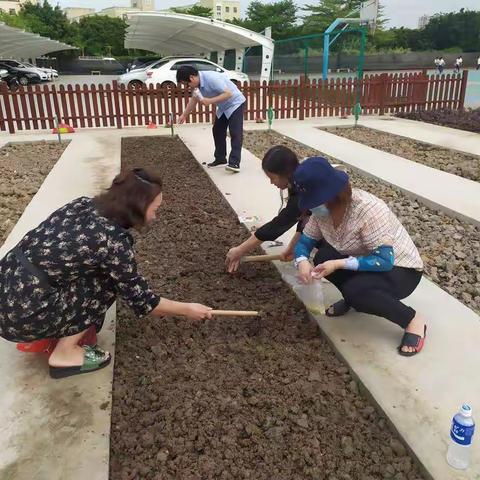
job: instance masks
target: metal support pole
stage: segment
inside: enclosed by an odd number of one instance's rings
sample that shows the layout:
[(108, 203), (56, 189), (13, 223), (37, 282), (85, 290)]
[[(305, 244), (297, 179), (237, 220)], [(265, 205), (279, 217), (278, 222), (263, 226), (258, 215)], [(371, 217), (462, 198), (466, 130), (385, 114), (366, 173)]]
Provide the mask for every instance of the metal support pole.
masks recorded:
[(361, 113), (361, 105), (360, 103), (361, 99), (361, 95), (363, 75), (363, 70), (365, 58), (365, 51), (367, 35), (367, 27), (361, 26), (361, 39), (359, 57), (358, 65), (357, 78), (356, 99), (354, 108), (355, 120), (355, 127), (357, 126), (358, 120)]
[(304, 72), (305, 80), (307, 80), (308, 76), (308, 53), (309, 45), (308, 41), (304, 43)]
[(322, 78), (324, 81), (327, 80), (328, 76), (328, 72), (329, 52), (329, 40), (330, 38), (329, 33), (325, 33), (324, 36), (323, 60), (322, 69)]

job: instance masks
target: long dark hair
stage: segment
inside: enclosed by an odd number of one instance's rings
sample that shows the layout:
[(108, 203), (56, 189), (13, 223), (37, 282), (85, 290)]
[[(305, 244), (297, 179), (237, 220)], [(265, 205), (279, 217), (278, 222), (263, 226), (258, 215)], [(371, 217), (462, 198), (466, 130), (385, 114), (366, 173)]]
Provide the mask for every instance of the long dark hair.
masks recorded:
[(116, 176), (108, 190), (94, 198), (94, 203), (99, 214), (113, 221), (124, 228), (140, 227), (145, 224), (145, 214), (148, 207), (151, 203), (162, 191), (162, 178), (142, 168), (135, 168), (131, 170), (123, 172)]
[(292, 177), (293, 173), (298, 166), (299, 162), (297, 155), (289, 148), (283, 145), (278, 145), (270, 148), (264, 156), (262, 162), (262, 169), (266, 172), (283, 176), (289, 179)]

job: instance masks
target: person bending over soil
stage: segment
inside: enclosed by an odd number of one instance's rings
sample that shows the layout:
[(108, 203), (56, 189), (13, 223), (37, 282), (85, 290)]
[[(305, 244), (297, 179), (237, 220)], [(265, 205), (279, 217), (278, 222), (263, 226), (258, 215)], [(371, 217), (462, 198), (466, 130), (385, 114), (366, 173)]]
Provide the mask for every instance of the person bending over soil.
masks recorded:
[(88, 328), (94, 326), (97, 332), (102, 328), (107, 310), (120, 295), (138, 316), (153, 315), (183, 315), (195, 320), (211, 318), (210, 308), (200, 304), (178, 302), (161, 298), (150, 289), (145, 279), (138, 273), (133, 248), (133, 238), (129, 232), (132, 227), (138, 229), (152, 222), (162, 202), (162, 178), (138, 168), (117, 176), (108, 190), (94, 198), (82, 197), (72, 201), (53, 213), (36, 228), (30, 231), (0, 262), (0, 336), (12, 342), (29, 342), (40, 339), (55, 338), (60, 339), (49, 358), (49, 373), (54, 379), (94, 371), (109, 365), (111, 355), (98, 346), (78, 346)]
[(292, 183), (292, 176), (299, 163), (297, 156), (293, 151), (282, 145), (278, 145), (269, 149), (262, 160), (262, 168), (272, 184), (282, 191), (288, 189), (288, 202), (275, 218), (256, 230), (249, 238), (239, 245), (231, 248), (228, 252), (226, 258), (226, 267), (231, 274), (236, 271), (243, 257), (266, 241), (276, 240), (297, 223), (297, 231), (286, 249), (282, 254), (282, 261), (293, 261), (294, 247), (300, 236), (304, 223), (308, 219), (309, 211), (304, 216), (298, 206), (298, 195)]
[[(359, 189), (351, 188), (348, 175), (333, 168), (325, 158), (313, 157), (304, 161), (293, 174), (294, 187), (298, 193), (300, 209), (310, 210), (312, 214), (295, 248), (295, 260), (302, 282), (309, 283), (314, 278), (324, 277), (334, 284), (343, 295), (342, 299), (327, 309), (326, 316), (341, 316), (351, 309), (383, 317), (402, 327), (405, 331), (398, 350), (401, 355), (412, 356), (422, 350), (427, 327), (422, 317), (414, 309), (399, 301), (410, 295), (420, 282), (423, 271), (423, 263), (416, 247), (406, 230), (386, 204), (375, 196)], [(309, 262), (310, 254), (314, 247), (318, 249), (313, 261), (315, 268)]]

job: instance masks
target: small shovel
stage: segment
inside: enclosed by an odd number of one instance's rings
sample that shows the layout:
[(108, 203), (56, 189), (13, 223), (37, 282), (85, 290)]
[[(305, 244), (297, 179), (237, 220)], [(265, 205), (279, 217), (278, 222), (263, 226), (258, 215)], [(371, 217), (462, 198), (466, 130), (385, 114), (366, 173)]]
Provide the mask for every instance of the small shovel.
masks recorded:
[(278, 254), (263, 254), (265, 255), (246, 256), (241, 259), (242, 263), (259, 262), (267, 261), (280, 260), (282, 255)]
[(210, 312), (212, 315), (221, 316), (258, 316), (261, 314), (257, 311), (253, 311), (227, 310), (213, 310)]

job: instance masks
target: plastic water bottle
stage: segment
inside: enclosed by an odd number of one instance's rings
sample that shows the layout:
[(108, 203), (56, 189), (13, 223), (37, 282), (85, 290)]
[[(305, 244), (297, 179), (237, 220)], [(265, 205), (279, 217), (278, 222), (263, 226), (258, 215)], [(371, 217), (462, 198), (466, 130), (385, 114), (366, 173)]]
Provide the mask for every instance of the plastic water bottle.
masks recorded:
[(447, 461), (450, 466), (457, 469), (464, 469), (468, 468), (469, 464), (470, 449), (475, 428), (475, 424), (472, 415), (472, 407), (468, 404), (463, 404), (461, 407), (459, 412), (453, 417), (450, 435), (450, 441), (447, 453)]

